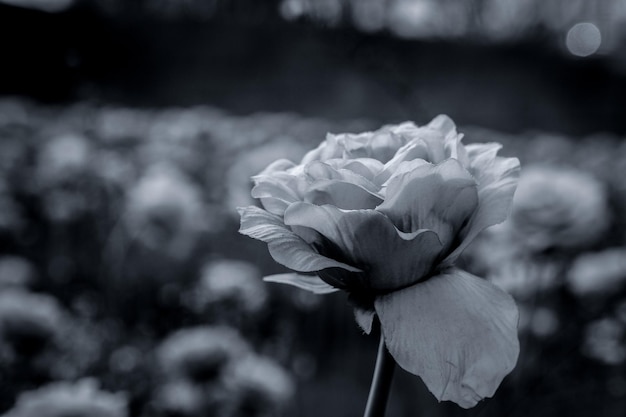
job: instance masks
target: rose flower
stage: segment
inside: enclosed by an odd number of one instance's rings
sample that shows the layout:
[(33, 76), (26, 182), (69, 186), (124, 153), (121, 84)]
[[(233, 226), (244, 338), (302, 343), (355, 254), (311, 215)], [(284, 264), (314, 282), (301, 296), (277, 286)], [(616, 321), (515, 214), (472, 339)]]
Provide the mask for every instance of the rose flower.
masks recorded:
[(497, 287), (454, 266), (456, 259), (480, 231), (505, 219), (515, 190), (519, 171), (518, 159), (495, 156), (501, 146), (495, 143), (463, 145), (452, 120), (442, 114), (422, 128), (408, 122), (365, 133), (330, 135), (317, 148), (307, 153), (299, 165), (283, 159), (276, 161), (254, 178), (253, 197), (260, 199), (263, 209), (252, 206), (241, 209), (241, 233), (267, 243), (271, 256), (279, 263), (296, 272), (265, 277), (267, 281), (286, 283), (318, 293), (345, 290), (353, 301), (357, 322), (365, 332), (370, 333), (374, 317), (378, 316), (387, 349), (401, 367), (420, 377), (438, 400), (450, 400), (465, 408), (473, 407), (481, 399), (492, 396), (503, 378), (514, 368), (519, 352), (517, 333), (518, 311), (512, 298)]

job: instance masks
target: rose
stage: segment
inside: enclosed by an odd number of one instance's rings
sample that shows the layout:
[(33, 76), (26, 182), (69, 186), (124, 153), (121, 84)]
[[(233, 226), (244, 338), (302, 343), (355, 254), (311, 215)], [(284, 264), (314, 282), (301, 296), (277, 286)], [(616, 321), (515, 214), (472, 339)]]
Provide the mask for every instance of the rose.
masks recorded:
[(573, 169), (553, 166), (533, 166), (526, 167), (520, 179), (513, 203), (510, 220), (504, 224), (504, 230), (509, 232), (513, 240), (530, 252), (539, 252), (550, 249), (561, 249), (582, 248), (596, 243), (607, 229), (610, 223), (607, 192), (602, 183), (585, 172)]
[(387, 348), (399, 365), (422, 378), (429, 389), (439, 400), (451, 400), (465, 408), (473, 407), (480, 399), (492, 396), (501, 381), (515, 365), (519, 351), (517, 329), (518, 311), (510, 296), (486, 281), (454, 267), (455, 260), (480, 231), (505, 219), (515, 190), (519, 167), (518, 159), (496, 157), (500, 145), (493, 143), (464, 146), (453, 122), (447, 116), (439, 116), (426, 126), (420, 127), (408, 122), (366, 133), (331, 135), (297, 164), (283, 159), (275, 162), (254, 178), (253, 197), (260, 199), (263, 209), (256, 207), (241, 208), (241, 233), (266, 242), (273, 259), (296, 272), (265, 277), (269, 281), (286, 283), (320, 293), (342, 289), (348, 292), (355, 305), (356, 321), (369, 334), (374, 316), (378, 316)]

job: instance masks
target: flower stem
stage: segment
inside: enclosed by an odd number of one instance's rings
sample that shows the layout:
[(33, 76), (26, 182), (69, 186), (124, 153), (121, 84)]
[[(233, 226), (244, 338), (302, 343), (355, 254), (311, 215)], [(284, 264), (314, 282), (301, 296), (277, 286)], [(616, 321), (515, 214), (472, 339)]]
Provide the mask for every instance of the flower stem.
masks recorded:
[(395, 367), (395, 361), (386, 348), (383, 336), (381, 331), (376, 364), (364, 415), (364, 417), (384, 417), (387, 401)]

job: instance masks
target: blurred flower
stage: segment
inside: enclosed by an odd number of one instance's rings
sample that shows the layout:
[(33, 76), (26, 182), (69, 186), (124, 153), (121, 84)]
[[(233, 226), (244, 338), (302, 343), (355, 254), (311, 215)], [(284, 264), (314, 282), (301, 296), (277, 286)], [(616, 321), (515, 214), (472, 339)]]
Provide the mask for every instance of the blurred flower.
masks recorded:
[(126, 345), (118, 348), (112, 352), (109, 358), (109, 367), (113, 372), (122, 373), (129, 373), (134, 371), (142, 361), (143, 358), (142, 353), (138, 348), (130, 345)]
[(141, 140), (146, 137), (152, 120), (151, 113), (127, 108), (120, 108), (106, 107), (97, 112), (94, 122), (94, 127), (98, 137), (106, 143), (110, 143), (114, 144), (121, 143), (132, 143)]
[(120, 151), (108, 150), (99, 149), (93, 162), (96, 174), (100, 178), (107, 184), (115, 186), (119, 189), (124, 190), (136, 181), (137, 169), (131, 156)]
[(580, 295), (604, 293), (609, 293), (617, 291), (626, 281), (626, 248), (614, 248), (605, 250), (601, 252), (583, 254), (576, 258), (571, 267), (567, 276), (567, 280), (569, 287), (575, 294)]
[(597, 360), (609, 365), (615, 365), (623, 363), (626, 359), (626, 328), (623, 323), (611, 317), (607, 317), (590, 323), (585, 330), (585, 341), (583, 347), (583, 353), (589, 357)]
[(32, 284), (36, 276), (36, 272), (32, 264), (25, 259), (18, 256), (6, 255), (4, 256), (0, 256), (0, 289), (11, 287), (26, 287)]
[(169, 381), (157, 389), (153, 397), (153, 405), (156, 410), (158, 415), (188, 417), (201, 417), (211, 415), (207, 413), (207, 392), (199, 386), (189, 381), (178, 379), (177, 380)]
[(202, 310), (209, 305), (215, 305), (217, 310), (228, 308), (248, 314), (259, 313), (265, 306), (269, 297), (261, 279), (261, 275), (257, 268), (248, 262), (232, 260), (221, 260), (208, 263), (203, 267), (200, 280), (194, 290), (194, 297), (193, 301), (197, 309)]
[(158, 362), (165, 375), (174, 378), (188, 379), (198, 383), (203, 382), (213, 382), (220, 378), (225, 367), (233, 361), (238, 360), (249, 352), (249, 347), (246, 341), (234, 329), (227, 327), (216, 327), (202, 326), (182, 329), (167, 337), (158, 348), (157, 355)]
[(30, 356), (38, 354), (48, 345), (57, 341), (61, 334), (66, 317), (61, 307), (53, 297), (47, 295), (30, 293), (19, 289), (5, 289), (0, 292), (0, 358), (11, 361), (16, 355), (25, 356)]
[(53, 349), (46, 351), (40, 360), (40, 364), (46, 369), (51, 377), (57, 379), (73, 379), (83, 375), (90, 370), (93, 365), (98, 363), (102, 353), (103, 347), (103, 342), (107, 336), (103, 334), (106, 330), (90, 322), (77, 319), (73, 317), (68, 317), (64, 320), (64, 324), (59, 331), (59, 335)]
[(90, 168), (92, 150), (90, 144), (84, 136), (74, 133), (64, 133), (51, 138), (41, 145), (41, 149), (38, 156), (37, 167), (38, 180), (45, 186), (80, 176), (85, 170), (89, 170)]
[(85, 187), (87, 174), (92, 172), (92, 149), (86, 138), (80, 134), (70, 133), (65, 133), (56, 135), (42, 144), (38, 157), (36, 171), (36, 177), (34, 181), (34, 191), (39, 194), (42, 201), (42, 208), (51, 220), (57, 222), (67, 222), (76, 219), (95, 203), (94, 199), (87, 195)]
[(193, 248), (200, 232), (206, 231), (208, 213), (203, 203), (201, 191), (173, 166), (158, 164), (151, 167), (129, 192), (125, 216), (126, 224), (132, 236), (148, 248), (160, 251), (176, 258), (185, 258)]
[[(552, 289), (561, 283), (562, 279), (560, 275), (560, 265), (552, 260), (542, 260), (523, 257), (519, 258), (512, 257), (507, 259), (503, 258), (499, 258), (499, 262), (494, 262), (490, 263), (490, 268), (487, 273), (488, 279), (501, 288), (512, 295), (515, 299), (524, 300), (529, 299), (538, 294)], [(483, 256), (488, 257), (489, 253), (484, 253)]]
[(232, 399), (229, 403), (228, 408), (223, 417), (247, 416), (256, 417), (276, 415), (276, 411), (285, 405), (292, 396), (295, 389), (293, 380), (283, 368), (268, 358), (256, 355), (250, 355), (245, 358), (234, 363), (226, 379), (226, 385)]
[(530, 251), (538, 252), (553, 248), (572, 248), (585, 247), (593, 244), (601, 237), (608, 227), (610, 214), (608, 208), (606, 191), (600, 182), (583, 172), (572, 169), (549, 166), (533, 166), (524, 170), (515, 195), (509, 224), (512, 230), (513, 238)]
[(207, 157), (213, 150), (204, 146), (208, 144), (204, 112), (199, 107), (186, 109), (161, 111), (153, 120), (146, 135), (150, 140), (142, 141), (138, 149), (138, 155), (140, 160), (147, 165), (158, 163), (168, 163), (179, 168), (183, 172), (190, 174), (202, 171), (207, 161)]
[(499, 144), (476, 144), (464, 146), (453, 122), (447, 116), (439, 116), (421, 129), (409, 122), (359, 134), (329, 135), (317, 148), (306, 154), (299, 165), (284, 159), (274, 162), (256, 177), (252, 195), (259, 199), (264, 209), (253, 206), (241, 209), (241, 233), (268, 243), (270, 253), (277, 262), (303, 274), (290, 273), (267, 277), (269, 281), (287, 283), (321, 294), (343, 289), (349, 293), (354, 303), (357, 322), (366, 332), (370, 332), (374, 315), (378, 315), (388, 349), (400, 366), (422, 378), (429, 389), (439, 400), (451, 400), (465, 408), (473, 407), (483, 398), (492, 396), (503, 378), (514, 368), (519, 351), (517, 332), (518, 311), (511, 297), (497, 287), (454, 266), (456, 259), (481, 230), (505, 219), (515, 190), (519, 168), (518, 159), (497, 157)]
[(74, 383), (64, 382), (53, 383), (38, 389), (22, 393), (19, 397), (15, 406), (3, 416), (8, 417), (123, 417), (128, 416), (127, 407), (127, 400), (123, 394), (113, 394), (99, 390), (97, 381), (90, 379), (84, 379)]
[(529, 328), (534, 335), (540, 337), (546, 337), (552, 335), (558, 330), (559, 324), (559, 320), (557, 315), (552, 309), (545, 307), (541, 307), (534, 310), (530, 319)]

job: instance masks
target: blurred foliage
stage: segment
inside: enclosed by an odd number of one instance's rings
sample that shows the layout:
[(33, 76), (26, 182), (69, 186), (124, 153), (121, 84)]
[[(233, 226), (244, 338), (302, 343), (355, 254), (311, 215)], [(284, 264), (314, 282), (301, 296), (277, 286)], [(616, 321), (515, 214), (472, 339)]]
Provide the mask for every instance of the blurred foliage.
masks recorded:
[[(421, 0), (275, 0), (260, 2), (251, 0), (9, 0), (2, 0), (0, 3), (50, 12), (58, 12), (74, 7), (92, 7), (106, 14), (122, 15), (129, 14), (143, 14), (162, 18), (203, 20), (229, 18), (238, 18), (271, 21), (279, 17), (289, 21), (308, 19), (333, 27), (342, 26), (352, 26), (363, 32), (374, 32), (385, 31), (402, 38), (424, 39), (439, 38), (470, 39), (493, 42), (508, 42), (543, 32), (548, 33), (555, 39), (563, 39), (568, 35), (567, 50), (575, 55), (584, 56), (596, 53), (616, 53), (624, 40), (624, 23), (626, 19), (626, 7), (621, 0), (605, 0), (600, 2), (592, 0)], [(576, 31), (575, 26), (581, 23), (593, 25), (594, 31)]]
[[(98, 415), (89, 407), (102, 404), (104, 416), (272, 416), (355, 415), (363, 411), (377, 342), (361, 334), (342, 295), (314, 296), (294, 288), (262, 284), (261, 276), (281, 271), (262, 245), (238, 235), (237, 206), (250, 204), (250, 177), (280, 156), (297, 160), (329, 132), (361, 131), (379, 127), (366, 120), (335, 122), (279, 113), (234, 116), (211, 107), (172, 108), (147, 110), (79, 103), (65, 107), (49, 107), (14, 99), (0, 100), (0, 410), (11, 416), (52, 416), (72, 409), (78, 415)], [(623, 260), (626, 249), (626, 184), (626, 142), (618, 136), (599, 134), (579, 139), (535, 131), (513, 136), (468, 125), (464, 142), (503, 142), (503, 154), (520, 158), (524, 167), (521, 188), (531, 185), (517, 196), (510, 221), (486, 232), (462, 259), (468, 269), (510, 290), (520, 304), (522, 352), (517, 368), (493, 397), (468, 412), (448, 403), (437, 404), (418, 379), (397, 371), (389, 408), (389, 416), (460, 416), (592, 415), (620, 417), (626, 405), (626, 271)]]

